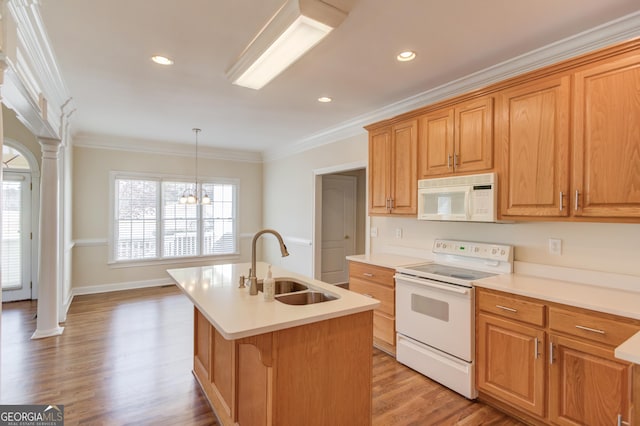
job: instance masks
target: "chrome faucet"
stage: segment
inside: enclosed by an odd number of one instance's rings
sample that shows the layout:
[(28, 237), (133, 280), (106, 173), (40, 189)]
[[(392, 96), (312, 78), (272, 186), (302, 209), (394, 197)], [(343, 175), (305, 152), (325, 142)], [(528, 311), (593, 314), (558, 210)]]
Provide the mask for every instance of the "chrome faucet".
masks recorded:
[(289, 255), (285, 244), (281, 235), (276, 231), (272, 229), (263, 229), (255, 234), (252, 241), (251, 262), (251, 266), (249, 278), (250, 284), (249, 295), (257, 295), (258, 291), (257, 288), (256, 265), (256, 245), (258, 238), (262, 235), (266, 233), (270, 233), (274, 235), (278, 239), (281, 253), (282, 257), (285, 257)]

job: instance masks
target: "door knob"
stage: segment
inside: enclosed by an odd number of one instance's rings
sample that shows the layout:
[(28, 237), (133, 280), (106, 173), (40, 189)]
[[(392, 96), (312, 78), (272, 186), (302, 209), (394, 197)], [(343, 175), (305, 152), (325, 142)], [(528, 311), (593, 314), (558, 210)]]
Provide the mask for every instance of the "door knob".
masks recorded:
[(349, 236), (347, 235), (345, 235), (344, 239), (349, 239)]

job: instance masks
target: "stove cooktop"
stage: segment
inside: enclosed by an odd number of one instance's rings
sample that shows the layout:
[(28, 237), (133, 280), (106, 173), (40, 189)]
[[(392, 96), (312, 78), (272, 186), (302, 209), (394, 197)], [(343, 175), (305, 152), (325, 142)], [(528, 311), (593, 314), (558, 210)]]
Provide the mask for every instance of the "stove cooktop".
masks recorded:
[(442, 280), (451, 279), (467, 281), (471, 281), (497, 275), (498, 274), (493, 273), (469, 269), (435, 263), (431, 263), (420, 265), (402, 268), (404, 273), (408, 273), (415, 272), (415, 275), (430, 278), (442, 277)]

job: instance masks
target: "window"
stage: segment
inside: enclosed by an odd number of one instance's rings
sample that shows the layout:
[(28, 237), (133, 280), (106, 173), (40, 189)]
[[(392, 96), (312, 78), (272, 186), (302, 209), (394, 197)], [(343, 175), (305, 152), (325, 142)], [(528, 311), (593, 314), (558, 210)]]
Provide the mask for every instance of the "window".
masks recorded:
[(217, 179), (204, 181), (197, 186), (212, 199), (210, 204), (182, 204), (178, 201), (183, 193), (195, 185), (191, 182), (178, 181), (157, 177), (131, 177), (114, 173), (113, 180), (114, 196), (112, 257), (114, 261), (147, 260), (237, 254), (237, 181)]

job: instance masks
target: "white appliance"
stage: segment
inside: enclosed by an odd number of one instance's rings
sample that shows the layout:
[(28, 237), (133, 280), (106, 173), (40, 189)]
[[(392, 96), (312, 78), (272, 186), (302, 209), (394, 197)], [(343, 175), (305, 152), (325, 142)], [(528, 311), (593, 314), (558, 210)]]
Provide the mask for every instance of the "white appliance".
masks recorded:
[(497, 222), (497, 178), (495, 173), (480, 174), (418, 180), (418, 220), (447, 221)]
[(513, 246), (506, 245), (446, 240), (435, 240), (433, 248), (434, 262), (396, 269), (396, 326), (397, 336), (396, 357), (398, 361), (470, 399), (478, 397), (475, 385), (475, 339), (474, 292), (472, 281), (502, 273), (511, 273), (513, 269)]

